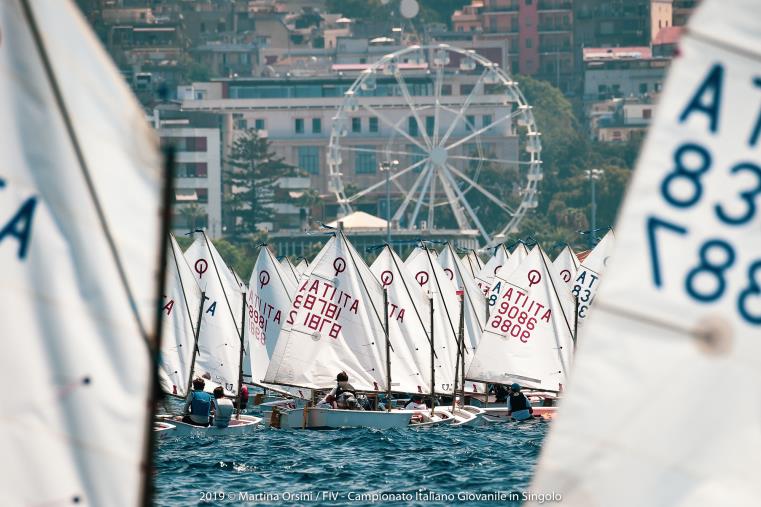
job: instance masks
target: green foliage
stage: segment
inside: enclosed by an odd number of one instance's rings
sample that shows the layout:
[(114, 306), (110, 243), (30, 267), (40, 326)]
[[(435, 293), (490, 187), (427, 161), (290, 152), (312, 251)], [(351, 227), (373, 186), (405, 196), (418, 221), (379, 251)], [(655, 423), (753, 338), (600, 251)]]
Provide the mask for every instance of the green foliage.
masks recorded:
[(521, 235), (531, 235), (549, 249), (557, 242), (566, 242), (579, 249), (586, 248), (587, 236), (580, 236), (579, 232), (590, 228), (591, 197), (591, 183), (585, 173), (585, 169), (602, 169), (605, 173), (596, 183), (597, 227), (614, 226), (616, 215), (642, 141), (638, 139), (623, 144), (603, 143), (591, 140), (586, 136), (575, 115), (571, 104), (558, 89), (548, 83), (536, 80), (526, 76), (515, 76), (528, 102), (533, 108), (536, 124), (542, 135), (542, 154), (544, 178), (539, 187), (540, 191), (539, 207), (527, 216), (521, 224)]
[(273, 214), (270, 205), (275, 201), (278, 188), (277, 179), (294, 174), (296, 169), (286, 163), (271, 150), (269, 141), (265, 138), (259, 138), (255, 129), (249, 129), (232, 144), (231, 158), (228, 162), (232, 169), (226, 171), (227, 180), (230, 190), (225, 196), (225, 202), (232, 229), (229, 233), (234, 242), (240, 242), (245, 236), (259, 233), (257, 224), (272, 220)]

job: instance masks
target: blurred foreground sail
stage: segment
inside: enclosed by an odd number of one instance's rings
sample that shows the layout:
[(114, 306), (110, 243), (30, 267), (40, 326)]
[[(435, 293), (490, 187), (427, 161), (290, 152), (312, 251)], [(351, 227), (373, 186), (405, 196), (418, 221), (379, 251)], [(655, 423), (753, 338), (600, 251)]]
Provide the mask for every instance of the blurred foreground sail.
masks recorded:
[(155, 346), (160, 244), (160, 160), (157, 141), (123, 80), (74, 5), (68, 1), (1, 0), (0, 5), (0, 266), (0, 334), (3, 346), (0, 367), (4, 378), (16, 386), (3, 391), (5, 414), (0, 420), (0, 484), (3, 505), (139, 505), (151, 469), (146, 452), (149, 434), (152, 363), (149, 350)]
[(675, 59), (658, 110), (657, 119), (648, 136), (617, 225), (616, 247), (581, 343), (569, 389), (540, 460), (532, 491), (560, 493), (565, 506), (677, 506), (757, 505), (761, 496), (761, 395), (761, 162), (759, 154), (761, 87), (759, 79), (761, 1), (753, 0), (705, 0), (699, 7), (681, 41), (680, 56)]

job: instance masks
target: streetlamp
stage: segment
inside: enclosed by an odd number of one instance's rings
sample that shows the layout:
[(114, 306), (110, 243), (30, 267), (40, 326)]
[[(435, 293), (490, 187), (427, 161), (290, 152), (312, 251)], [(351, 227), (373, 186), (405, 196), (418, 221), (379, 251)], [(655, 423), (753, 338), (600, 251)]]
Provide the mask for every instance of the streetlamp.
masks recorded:
[(390, 212), (390, 177), (391, 171), (396, 169), (399, 164), (398, 160), (389, 161), (387, 160), (380, 163), (380, 171), (385, 173), (386, 203), (387, 239), (387, 243), (391, 244), (391, 238), (390, 225), (391, 221)]
[(591, 250), (595, 245), (596, 215), (596, 209), (597, 207), (596, 202), (595, 181), (599, 179), (604, 173), (604, 171), (600, 169), (589, 169), (584, 171), (590, 182), (591, 188), (591, 199), (590, 234), (589, 245)]

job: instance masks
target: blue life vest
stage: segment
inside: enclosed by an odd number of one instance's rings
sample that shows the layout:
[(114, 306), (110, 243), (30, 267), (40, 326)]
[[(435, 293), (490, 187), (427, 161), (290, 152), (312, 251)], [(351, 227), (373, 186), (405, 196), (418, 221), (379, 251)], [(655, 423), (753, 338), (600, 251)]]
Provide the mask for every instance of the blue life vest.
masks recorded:
[(211, 409), (211, 406), (213, 399), (212, 395), (206, 392), (193, 390), (191, 394), (190, 414), (197, 417), (204, 418), (208, 421)]

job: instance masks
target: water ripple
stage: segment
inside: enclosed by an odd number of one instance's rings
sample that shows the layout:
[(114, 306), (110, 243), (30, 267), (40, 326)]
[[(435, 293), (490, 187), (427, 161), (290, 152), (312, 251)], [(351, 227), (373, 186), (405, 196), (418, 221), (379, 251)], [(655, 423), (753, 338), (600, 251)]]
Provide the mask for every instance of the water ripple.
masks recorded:
[[(529, 424), (499, 423), (473, 428), (438, 427), (415, 430), (394, 430), (350, 429), (319, 431), (297, 431), (264, 429), (239, 437), (166, 439), (160, 442), (156, 451), (156, 506), (241, 504), (252, 505), (283, 503), (305, 505), (372, 505), (372, 497), (350, 500), (348, 494), (392, 493), (407, 496), (406, 500), (377, 502), (398, 505), (448, 505), (446, 498), (437, 501), (435, 495), (466, 493), (519, 492), (528, 487), (548, 424), (538, 422)], [(519, 505), (518, 501), (500, 501), (493, 504)], [(477, 502), (459, 499), (458, 504), (471, 505)], [(337, 498), (323, 495), (328, 493), (338, 494)], [(433, 499), (418, 495), (433, 495)]]

